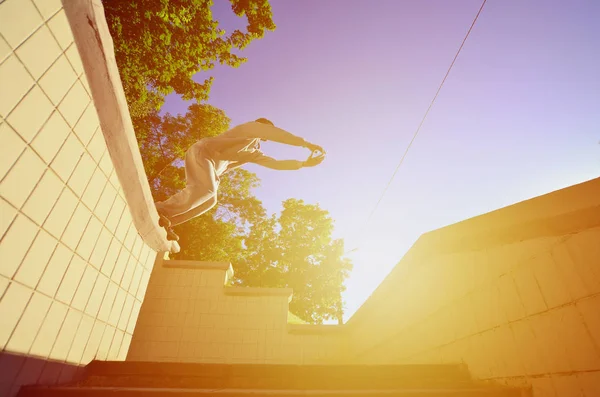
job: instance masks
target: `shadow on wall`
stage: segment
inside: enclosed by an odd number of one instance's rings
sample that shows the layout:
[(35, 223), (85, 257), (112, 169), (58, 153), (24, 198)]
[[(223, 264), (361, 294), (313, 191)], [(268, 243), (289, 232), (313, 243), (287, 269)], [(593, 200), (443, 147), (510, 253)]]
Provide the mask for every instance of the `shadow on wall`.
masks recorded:
[(22, 385), (29, 385), (33, 384), (46, 385), (52, 385), (63, 382), (70, 381), (77, 381), (84, 367), (41, 358), (3, 351), (0, 354), (0, 396), (15, 396)]

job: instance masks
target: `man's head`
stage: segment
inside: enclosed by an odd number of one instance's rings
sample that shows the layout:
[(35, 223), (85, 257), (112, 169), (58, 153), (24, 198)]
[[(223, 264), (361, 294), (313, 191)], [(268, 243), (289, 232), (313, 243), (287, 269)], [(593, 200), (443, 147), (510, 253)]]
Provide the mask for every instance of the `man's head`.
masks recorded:
[(259, 118), (254, 121), (259, 123), (266, 124), (273, 126), (274, 126), (274, 123), (269, 120), (265, 118)]

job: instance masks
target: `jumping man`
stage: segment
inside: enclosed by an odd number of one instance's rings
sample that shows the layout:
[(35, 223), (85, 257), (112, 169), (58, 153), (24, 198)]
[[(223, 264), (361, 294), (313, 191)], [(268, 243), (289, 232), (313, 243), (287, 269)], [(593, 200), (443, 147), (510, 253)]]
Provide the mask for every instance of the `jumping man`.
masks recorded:
[[(218, 136), (209, 138), (203, 138), (189, 148), (186, 153), (185, 162), (186, 188), (164, 201), (155, 203), (160, 217), (160, 225), (166, 228), (168, 240), (178, 240), (178, 236), (173, 231), (171, 227), (185, 222), (206, 212), (217, 204), (217, 192), (221, 175), (232, 169), (239, 167), (247, 163), (255, 163), (271, 169), (282, 170), (295, 170), (305, 167), (314, 167), (323, 161), (325, 153), (322, 147), (316, 145), (275, 126), (272, 122), (261, 117), (255, 121), (241, 124)], [(263, 154), (260, 150), (260, 140), (275, 142), (308, 148), (312, 153), (306, 161), (288, 160), (277, 160)]]

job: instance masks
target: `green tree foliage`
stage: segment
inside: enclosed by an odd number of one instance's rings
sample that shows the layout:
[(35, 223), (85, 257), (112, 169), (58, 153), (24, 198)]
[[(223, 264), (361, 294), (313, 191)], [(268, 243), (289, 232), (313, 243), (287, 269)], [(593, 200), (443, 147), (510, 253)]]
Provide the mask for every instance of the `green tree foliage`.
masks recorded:
[[(235, 30), (227, 36), (211, 13), (211, 0), (103, 0), (106, 17), (113, 38), (116, 58), (146, 171), (155, 200), (160, 202), (186, 186), (183, 162), (187, 149), (199, 139), (218, 135), (229, 128), (230, 121), (223, 111), (202, 103), (208, 99), (212, 77), (198, 83), (192, 79), (198, 72), (210, 70), (216, 63), (236, 67), (247, 60), (234, 53), (244, 48), (253, 40), (263, 37), (265, 31), (275, 29), (269, 0), (229, 0), (235, 15), (247, 18), (246, 32)], [(326, 211), (293, 198), (284, 202), (284, 209), (279, 217), (267, 217), (261, 202), (254, 197), (252, 190), (260, 184), (257, 175), (242, 169), (235, 169), (221, 177), (219, 192), (219, 205), (207, 213), (175, 228), (180, 237), (181, 252), (173, 258), (212, 261), (229, 261), (235, 264), (237, 285), (271, 287), (291, 287), (295, 291), (290, 310), (303, 321), (320, 324), (325, 319), (341, 317), (343, 283), (351, 268), (350, 262), (343, 257), (343, 241), (332, 239), (333, 222)], [(184, 115), (159, 114), (165, 96), (173, 92), (192, 103)]]
[(144, 162), (145, 170), (151, 185), (161, 199), (171, 195), (183, 186), (183, 181), (173, 175), (174, 169), (169, 169), (177, 159), (183, 160), (186, 152), (194, 143), (203, 138), (219, 135), (228, 129), (230, 121), (222, 110), (203, 104), (191, 104), (184, 115), (172, 115), (167, 113), (160, 117), (157, 111), (152, 112), (145, 129), (144, 137), (138, 137), (138, 141)]
[(212, 77), (199, 84), (191, 78), (197, 73), (211, 69), (217, 63), (236, 67), (247, 60), (233, 52), (243, 49), (254, 39), (262, 38), (266, 30), (274, 30), (276, 26), (272, 19), (271, 7), (267, 0), (230, 0), (235, 15), (248, 19), (246, 31), (235, 30), (228, 35), (218, 25), (211, 12), (212, 0), (104, 0), (103, 4), (108, 25), (114, 41), (115, 55), (136, 132), (139, 138), (144, 132), (143, 126), (148, 116), (163, 104), (165, 96), (174, 91), (186, 100), (204, 101), (208, 98)]
[[(155, 200), (159, 201), (167, 198), (185, 187), (185, 173), (183, 165), (183, 160), (186, 152), (194, 143), (203, 138), (215, 136), (220, 134), (228, 129), (230, 121), (223, 111), (208, 105), (192, 104), (184, 115), (178, 115), (174, 116), (168, 113), (160, 117), (154, 114), (149, 124), (146, 136), (139, 141), (145, 169)], [(259, 180), (254, 173), (241, 169), (236, 169), (222, 176), (219, 191), (219, 211), (214, 214), (222, 222), (231, 222), (242, 227), (264, 216), (265, 212), (260, 201), (256, 199), (251, 190), (259, 185)], [(179, 227), (183, 235), (191, 234), (196, 236), (187, 225)]]
[[(341, 317), (343, 284), (351, 268), (350, 262), (343, 257), (343, 242), (332, 238), (334, 224), (328, 213), (317, 205), (309, 205), (300, 200), (288, 199), (283, 204), (284, 208), (279, 217), (267, 217), (261, 202), (253, 194), (253, 189), (259, 186), (259, 178), (253, 173), (239, 167), (222, 176), (219, 191), (219, 205), (208, 213), (175, 227), (180, 238), (181, 251), (172, 258), (205, 261), (227, 261), (236, 264), (236, 284), (247, 286), (274, 287), (289, 287), (295, 290), (290, 310), (305, 322), (320, 323), (327, 319)], [(192, 104), (185, 115), (156, 117), (141, 144), (146, 154), (144, 161), (154, 195), (157, 200), (165, 199), (185, 186), (185, 173), (182, 160), (187, 149), (199, 139), (218, 135), (229, 127), (229, 119), (222, 111), (209, 105)]]
[(340, 319), (343, 307), (341, 294), (345, 289), (343, 283), (352, 268), (351, 262), (343, 256), (344, 248), (342, 240), (332, 238), (333, 222), (328, 213), (317, 205), (306, 204), (301, 200), (289, 199), (283, 202), (283, 209), (279, 217), (265, 218), (254, 225), (244, 242), (247, 252), (244, 260), (237, 266), (236, 283), (243, 286), (272, 287), (289, 287), (294, 289), (294, 296), (289, 310), (304, 321), (311, 323), (320, 323), (328, 319)]

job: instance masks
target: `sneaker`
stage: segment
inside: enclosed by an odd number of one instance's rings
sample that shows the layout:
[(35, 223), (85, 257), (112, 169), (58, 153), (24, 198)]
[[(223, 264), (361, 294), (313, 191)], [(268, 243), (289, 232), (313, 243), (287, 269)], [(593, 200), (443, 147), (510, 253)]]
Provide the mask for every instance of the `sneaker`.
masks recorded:
[(170, 228), (171, 226), (171, 222), (167, 216), (162, 212), (159, 210), (157, 210), (159, 217), (159, 226), (167, 228)]
[(166, 227), (168, 228), (165, 228), (167, 233), (167, 240), (172, 241), (179, 241), (179, 237), (170, 227)]

